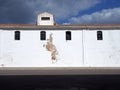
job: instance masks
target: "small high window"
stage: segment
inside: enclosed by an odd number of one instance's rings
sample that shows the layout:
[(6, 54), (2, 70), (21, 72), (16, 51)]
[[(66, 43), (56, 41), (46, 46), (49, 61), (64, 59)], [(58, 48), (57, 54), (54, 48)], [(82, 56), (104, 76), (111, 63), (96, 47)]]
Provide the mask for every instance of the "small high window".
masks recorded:
[(71, 40), (71, 31), (66, 31), (66, 40)]
[(20, 31), (15, 31), (15, 40), (20, 40)]
[(103, 35), (102, 31), (97, 31), (97, 40), (103, 40)]
[(45, 31), (41, 31), (40, 34), (40, 40), (46, 40), (46, 32)]
[(50, 17), (41, 17), (41, 20), (50, 20)]

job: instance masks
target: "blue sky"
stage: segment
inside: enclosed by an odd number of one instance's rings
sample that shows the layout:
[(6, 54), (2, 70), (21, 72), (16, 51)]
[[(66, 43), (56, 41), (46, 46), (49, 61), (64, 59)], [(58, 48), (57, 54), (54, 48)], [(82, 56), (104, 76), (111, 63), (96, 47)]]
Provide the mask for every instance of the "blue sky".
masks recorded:
[(6, 24), (35, 24), (36, 22), (37, 14), (44, 12), (46, 12), (46, 11), (51, 13), (54, 14), (56, 22), (60, 24), (120, 24), (120, 0), (0, 0), (0, 23), (3, 24), (3, 23)]
[(91, 8), (87, 10), (82, 11), (80, 14), (80, 15), (89, 14), (100, 11), (106, 9), (119, 8), (120, 6), (120, 0), (98, 0), (101, 2)]

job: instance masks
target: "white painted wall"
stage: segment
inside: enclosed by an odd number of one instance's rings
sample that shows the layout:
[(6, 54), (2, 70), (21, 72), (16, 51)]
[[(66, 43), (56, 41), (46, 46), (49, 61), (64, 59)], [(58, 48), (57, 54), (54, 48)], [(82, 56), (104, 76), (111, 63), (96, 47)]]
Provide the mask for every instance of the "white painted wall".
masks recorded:
[(5, 31), (7, 30), (3, 31), (4, 36), (1, 38), (3, 38), (3, 42), (1, 43), (5, 44), (1, 47), (3, 48), (2, 55), (0, 60), (1, 62), (0, 63), (1, 67), (3, 65), (6, 67), (74, 67), (83, 66), (82, 46), (82, 31), (72, 31), (72, 40), (70, 41), (66, 41), (65, 38), (65, 31), (56, 30), (54, 31), (48, 30), (46, 31), (47, 37), (48, 40), (50, 34), (52, 33), (53, 35), (53, 43), (56, 47), (58, 51), (57, 62), (52, 63), (51, 57), (51, 53), (44, 47), (43, 47), (47, 42), (47, 40), (43, 41), (40, 40), (40, 31), (36, 30), (32, 31), (28, 31), (22, 30), (21, 33), (21, 40), (19, 41), (14, 40), (14, 31)]
[[(1, 47), (2, 47), (2, 44), (3, 44), (2, 41), (2, 31), (4, 30), (0, 30), (0, 47)], [(2, 55), (2, 49), (3, 48), (0, 48), (0, 58)]]
[[(19, 30), (21, 33), (21, 39), (17, 41), (18, 40), (14, 40), (14, 31), (16, 30), (0, 30), (0, 67), (119, 67), (120, 65), (120, 30), (103, 30), (103, 40), (99, 41), (97, 39), (97, 30), (45, 30), (47, 35), (47, 39), (49, 39), (49, 36), (52, 32), (53, 36), (53, 43), (56, 47), (58, 51), (57, 62), (55, 62), (53, 63), (51, 59), (51, 53), (44, 47), (43, 47), (47, 42), (47, 40), (43, 41), (40, 40), (40, 30)], [(67, 31), (71, 31), (72, 35), (72, 40), (70, 41), (66, 41), (65, 36), (65, 32)]]
[(103, 40), (97, 40), (96, 35), (97, 31), (85, 31), (85, 41), (84, 39), (85, 43), (84, 41), (85, 45), (84, 43), (85, 47), (85, 63), (87, 66), (96, 67), (119, 67), (120, 65), (120, 30), (103, 30)]
[[(37, 25), (54, 25), (54, 19), (53, 15), (47, 12), (46, 12), (39, 14), (37, 18)], [(42, 17), (50, 17), (50, 20), (41, 20)]]

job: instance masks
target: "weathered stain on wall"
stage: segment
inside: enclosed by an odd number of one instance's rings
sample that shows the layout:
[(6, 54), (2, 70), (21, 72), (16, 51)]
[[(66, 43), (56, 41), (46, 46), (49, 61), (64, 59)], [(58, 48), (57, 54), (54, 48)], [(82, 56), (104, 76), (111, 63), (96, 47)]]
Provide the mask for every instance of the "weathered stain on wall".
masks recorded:
[(49, 39), (47, 39), (47, 44), (43, 46), (47, 48), (46, 49), (50, 52), (51, 52), (51, 59), (54, 63), (55, 60), (57, 63), (57, 58), (58, 52), (56, 47), (53, 43), (53, 39), (52, 35), (54, 34), (51, 33), (49, 37)]

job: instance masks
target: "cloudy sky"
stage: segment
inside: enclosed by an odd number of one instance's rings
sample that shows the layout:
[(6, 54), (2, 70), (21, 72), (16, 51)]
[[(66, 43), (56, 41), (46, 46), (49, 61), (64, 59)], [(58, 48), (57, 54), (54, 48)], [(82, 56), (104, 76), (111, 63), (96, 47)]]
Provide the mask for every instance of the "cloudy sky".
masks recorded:
[(54, 14), (56, 22), (60, 24), (96, 24), (106, 24), (104, 23), (111, 24), (119, 24), (120, 22), (120, 0), (0, 0), (0, 24), (21, 24), (35, 24), (37, 15), (38, 14), (46, 11)]

